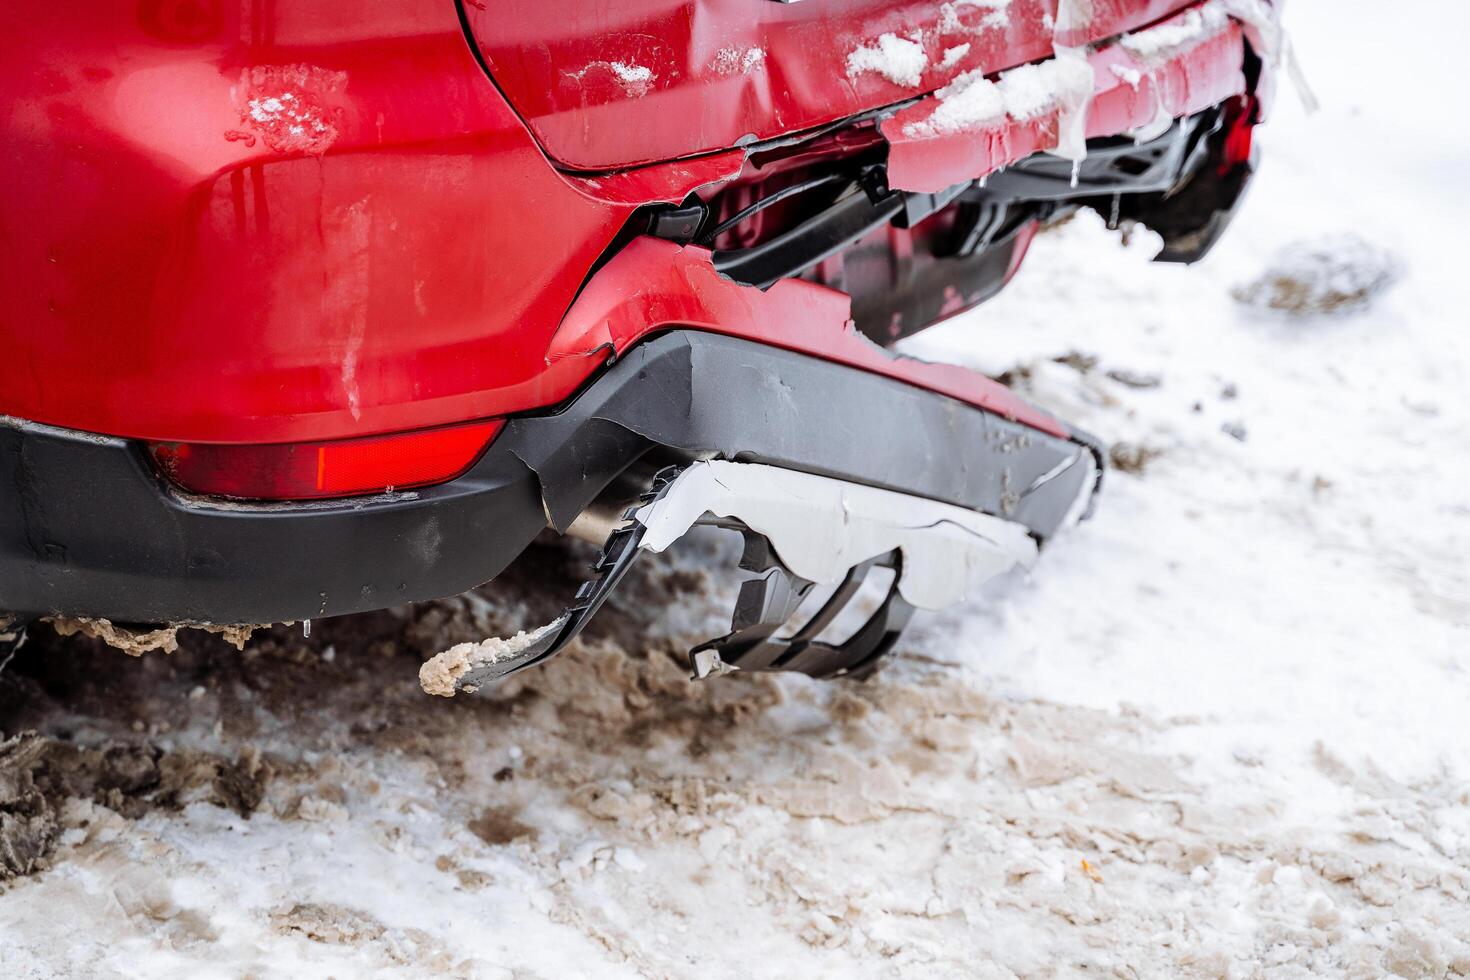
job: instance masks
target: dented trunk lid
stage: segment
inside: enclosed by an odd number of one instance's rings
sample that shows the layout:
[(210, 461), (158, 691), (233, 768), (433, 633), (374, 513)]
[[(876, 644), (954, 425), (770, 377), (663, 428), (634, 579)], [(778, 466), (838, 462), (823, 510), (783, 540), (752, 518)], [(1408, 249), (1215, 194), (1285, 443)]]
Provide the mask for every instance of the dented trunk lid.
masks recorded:
[(1076, 47), (1144, 26), (1188, 5), (1189, 0), (949, 0), (940, 3), (869, 0), (460, 0), (469, 32), (493, 78), (546, 151), (560, 166), (575, 170), (610, 170), (733, 147), (817, 127), (935, 91), (963, 72), (981, 68), (988, 74), (1050, 56), (1056, 45)]

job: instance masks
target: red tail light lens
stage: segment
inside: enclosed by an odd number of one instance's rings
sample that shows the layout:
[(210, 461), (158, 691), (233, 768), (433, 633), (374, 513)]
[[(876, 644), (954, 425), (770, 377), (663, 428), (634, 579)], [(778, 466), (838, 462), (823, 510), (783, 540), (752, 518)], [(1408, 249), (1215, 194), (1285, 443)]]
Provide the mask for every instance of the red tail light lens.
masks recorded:
[(177, 485), (193, 493), (246, 499), (297, 500), (339, 497), (413, 488), (446, 481), (463, 473), (476, 461), (504, 422), (494, 421), (389, 435), (308, 443), (253, 445), (224, 445), (189, 443), (149, 443), (149, 450), (162, 472)]
[(1258, 101), (1252, 96), (1246, 95), (1232, 101), (1226, 112), (1224, 141), (1218, 171), (1221, 176), (1226, 176), (1239, 166), (1249, 161), (1252, 153), (1253, 132), (1258, 112)]

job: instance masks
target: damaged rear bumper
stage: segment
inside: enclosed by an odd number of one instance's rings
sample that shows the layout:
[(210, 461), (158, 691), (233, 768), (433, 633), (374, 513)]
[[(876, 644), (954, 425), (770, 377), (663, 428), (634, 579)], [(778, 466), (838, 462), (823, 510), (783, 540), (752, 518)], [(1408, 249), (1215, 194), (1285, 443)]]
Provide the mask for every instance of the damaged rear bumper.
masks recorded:
[(744, 340), (693, 331), (672, 331), (634, 347), (560, 411), (512, 419), (477, 464), (455, 481), (409, 493), (303, 504), (250, 504), (182, 496), (159, 477), (135, 443), (13, 420), (0, 424), (0, 485), (11, 490), (0, 503), (0, 610), (24, 614), (106, 618), (116, 622), (266, 623), (344, 614), (459, 593), (493, 578), (547, 526), (563, 531), (613, 480), (652, 450), (673, 458), (758, 462), (935, 500), (1018, 522), (1042, 543), (1067, 521), (1077, 500), (1096, 490), (1098, 451), (1083, 434), (1059, 437), (900, 381)]

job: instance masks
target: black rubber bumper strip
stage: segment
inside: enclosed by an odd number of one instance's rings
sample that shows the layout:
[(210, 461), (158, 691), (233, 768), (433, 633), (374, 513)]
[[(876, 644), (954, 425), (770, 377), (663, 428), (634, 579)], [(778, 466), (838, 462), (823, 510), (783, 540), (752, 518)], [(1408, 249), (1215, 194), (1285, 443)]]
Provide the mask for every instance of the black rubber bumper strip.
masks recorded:
[(1063, 522), (1092, 467), (1065, 465), (1087, 441), (1056, 438), (917, 387), (810, 357), (718, 335), (679, 330), (648, 340), (611, 366), (558, 413), (513, 419), (470, 472), (447, 484), (412, 492), (302, 504), (253, 504), (186, 497), (167, 486), (132, 442), (11, 420), (0, 425), (0, 613), (102, 617), (125, 623), (191, 622), (266, 623), (337, 615), (455, 594), (497, 576), (548, 524), (562, 530), (622, 471), (657, 446), (686, 456), (763, 462), (937, 499), (1020, 521), (1043, 541)]

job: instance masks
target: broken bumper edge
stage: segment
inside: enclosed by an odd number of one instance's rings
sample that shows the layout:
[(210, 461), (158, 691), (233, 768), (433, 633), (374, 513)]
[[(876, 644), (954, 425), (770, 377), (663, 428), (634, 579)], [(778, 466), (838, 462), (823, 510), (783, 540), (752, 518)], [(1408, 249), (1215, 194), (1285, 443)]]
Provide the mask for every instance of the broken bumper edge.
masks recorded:
[(1016, 521), (1042, 543), (1076, 516), (1078, 500), (1090, 500), (1097, 484), (1096, 449), (1082, 433), (1064, 440), (903, 382), (749, 341), (681, 329), (651, 339), (630, 351), (558, 412), (512, 419), (475, 467), (457, 480), (416, 491), (317, 503), (257, 504), (183, 497), (166, 485), (134, 442), (12, 420), (0, 427), (0, 555), (0, 611), (32, 616), (94, 617), (121, 623), (270, 623), (333, 616), (456, 594), (496, 577), (548, 524), (562, 531), (618, 475), (655, 448), (685, 459), (722, 459), (764, 463), (928, 498)]

